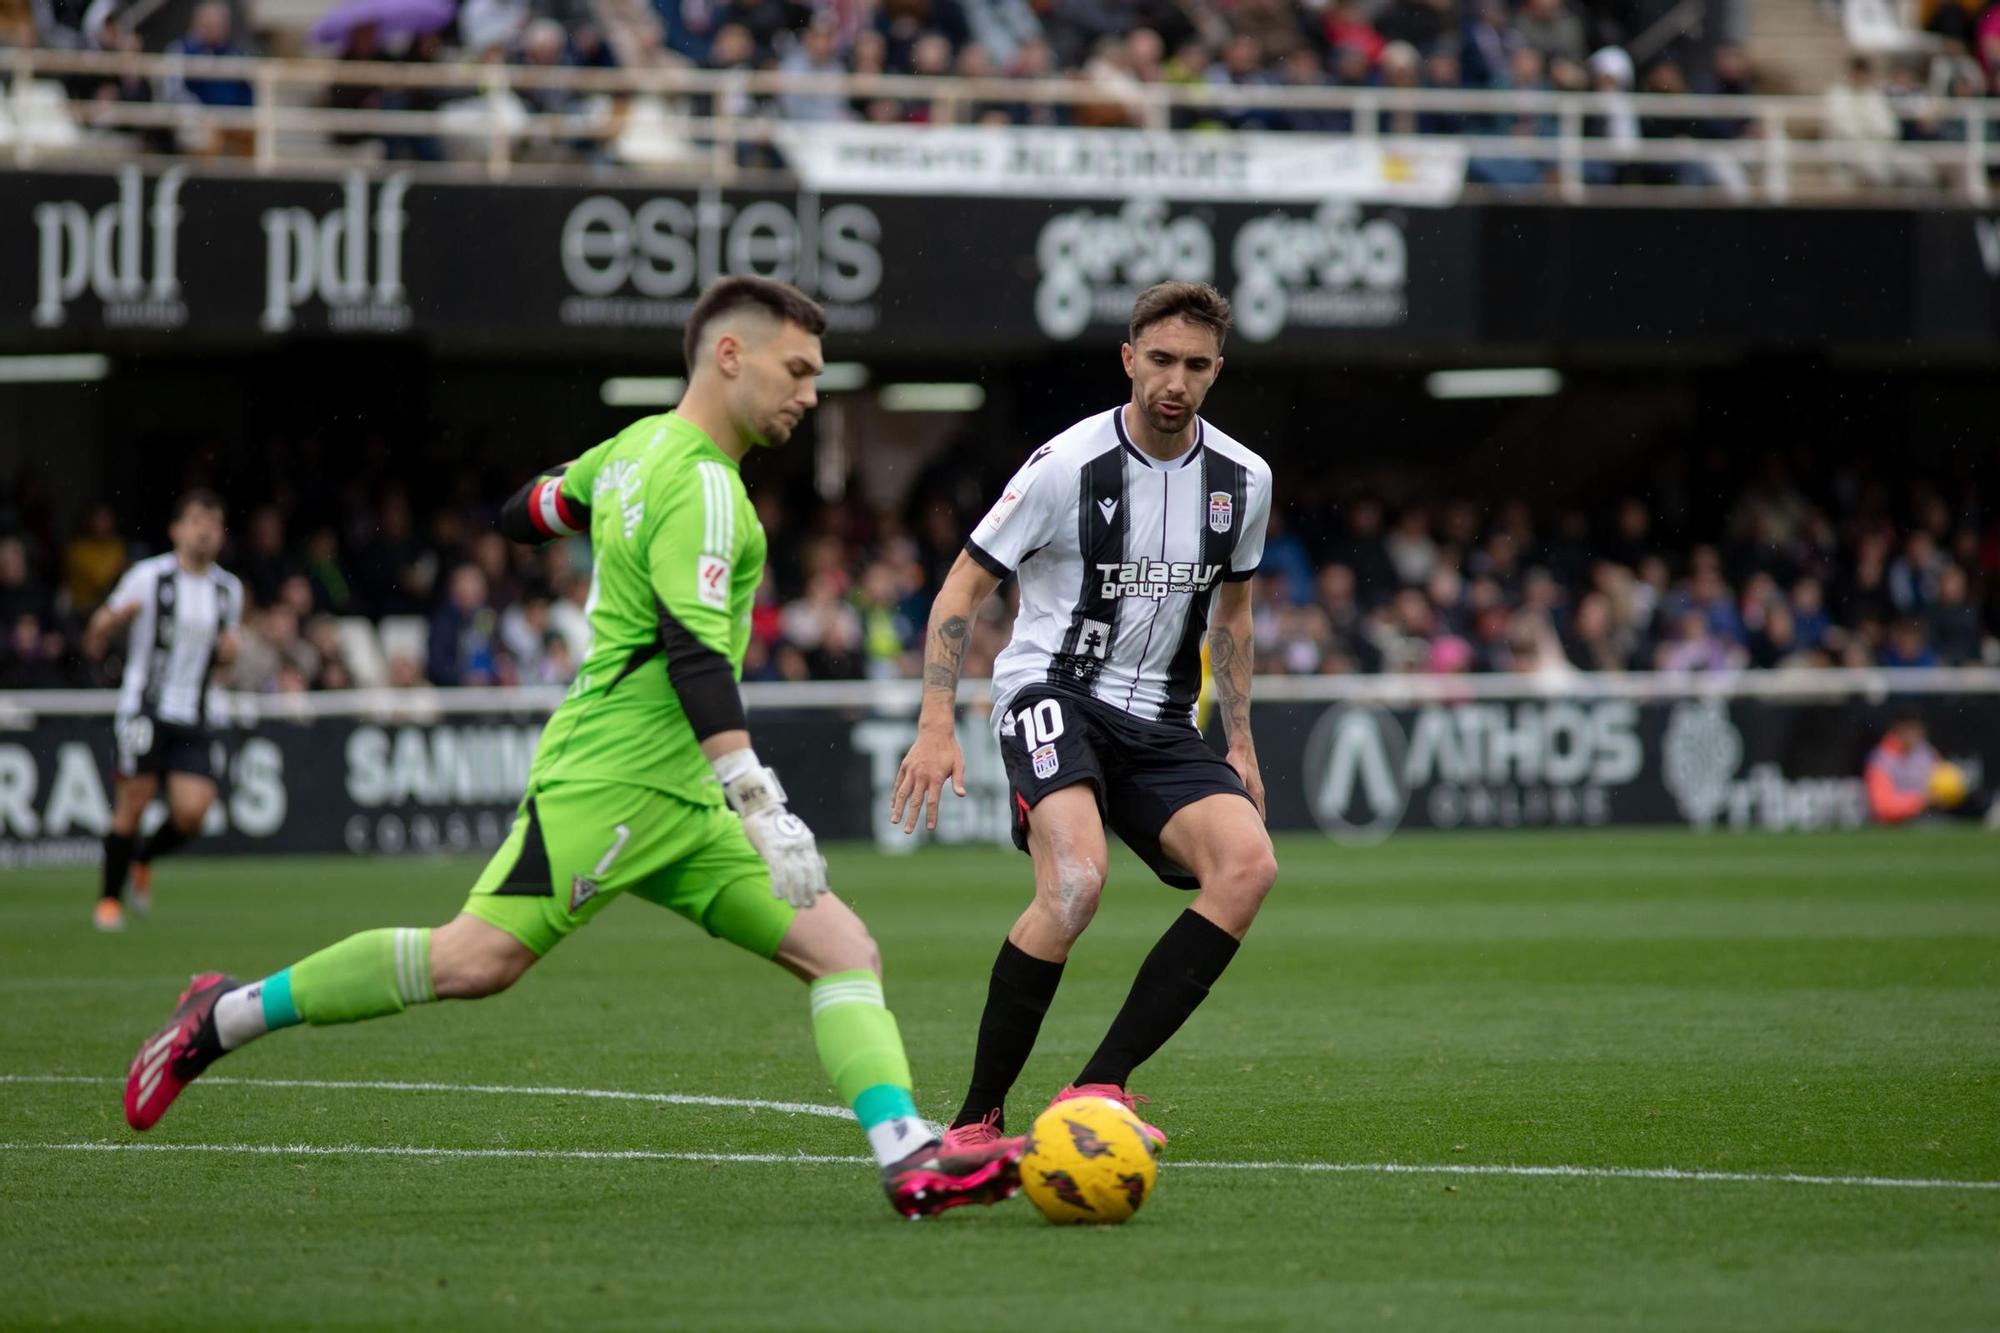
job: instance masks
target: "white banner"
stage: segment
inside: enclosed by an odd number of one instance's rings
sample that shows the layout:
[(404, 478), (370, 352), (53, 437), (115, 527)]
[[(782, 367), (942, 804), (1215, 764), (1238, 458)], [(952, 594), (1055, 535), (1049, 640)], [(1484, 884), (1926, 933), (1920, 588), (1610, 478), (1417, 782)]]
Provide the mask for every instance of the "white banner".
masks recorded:
[(775, 130), (776, 140), (807, 189), (825, 193), (1087, 198), (1137, 196), (1236, 203), (1317, 201), (1331, 199), (1441, 207), (1456, 202), (1465, 178), (1466, 152), (1450, 143), (1419, 140), (1361, 140), (1317, 134), (1239, 133), (1177, 133), (977, 126), (933, 128), (914, 133), (906, 126), (788, 123)]

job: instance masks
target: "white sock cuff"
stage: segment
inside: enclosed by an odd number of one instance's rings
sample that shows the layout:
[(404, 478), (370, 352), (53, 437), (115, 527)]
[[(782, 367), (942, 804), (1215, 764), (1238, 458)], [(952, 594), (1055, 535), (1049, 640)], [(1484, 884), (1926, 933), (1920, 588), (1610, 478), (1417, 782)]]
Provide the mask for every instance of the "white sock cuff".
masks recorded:
[(395, 931), (394, 945), (397, 988), (404, 1005), (427, 1003), (436, 999), (432, 983), (427, 929), (400, 928)]
[(813, 982), (810, 991), (811, 1012), (816, 1015), (831, 1007), (844, 1004), (863, 1004), (878, 1008), (887, 1008), (880, 980), (872, 977), (851, 977)]
[(922, 1148), (937, 1141), (925, 1121), (917, 1117), (899, 1116), (870, 1127), (866, 1132), (870, 1147), (880, 1166), (887, 1166), (900, 1161)]
[(262, 1004), (263, 981), (259, 981), (227, 992), (218, 999), (214, 1011), (214, 1018), (219, 1044), (224, 1051), (232, 1051), (268, 1031)]

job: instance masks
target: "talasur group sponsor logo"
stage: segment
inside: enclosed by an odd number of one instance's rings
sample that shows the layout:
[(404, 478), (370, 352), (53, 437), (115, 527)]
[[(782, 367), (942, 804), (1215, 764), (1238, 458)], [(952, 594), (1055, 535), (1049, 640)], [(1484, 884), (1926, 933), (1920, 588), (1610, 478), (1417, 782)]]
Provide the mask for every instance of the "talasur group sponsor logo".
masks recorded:
[(259, 323), (266, 332), (286, 332), (295, 325), (298, 310), (316, 300), (324, 307), (326, 328), (339, 332), (399, 332), (409, 327), (412, 317), (403, 280), (403, 237), (409, 226), (404, 201), (409, 185), (408, 172), (393, 173), (373, 188), (366, 173), (358, 170), (346, 174), (341, 204), (322, 215), (301, 206), (270, 208), (262, 213), (266, 261), (265, 300)]
[(178, 275), (179, 232), (182, 213), (178, 200), (187, 169), (176, 166), (162, 173), (153, 184), (149, 203), (144, 174), (133, 164), (119, 169), (117, 199), (93, 209), (72, 199), (37, 203), (33, 213), (37, 234), (37, 298), (30, 315), (37, 328), (59, 328), (68, 321), (70, 305), (89, 294), (99, 302), (103, 324), (108, 328), (170, 330), (185, 326), (188, 316)]
[(881, 221), (872, 209), (852, 202), (823, 207), (817, 196), (805, 192), (786, 202), (768, 199), (736, 204), (711, 186), (694, 195), (661, 195), (637, 201), (603, 193), (579, 201), (567, 215), (560, 238), (561, 269), (571, 289), (558, 310), (562, 324), (572, 327), (676, 328), (684, 326), (703, 287), (726, 274), (753, 274), (791, 283), (822, 302), (833, 332), (873, 330), (879, 319), (878, 297), (884, 270)]
[(1165, 562), (1148, 557), (1142, 560), (1130, 562), (1104, 562), (1096, 565), (1100, 580), (1099, 596), (1108, 598), (1138, 597), (1160, 600), (1171, 594), (1200, 594), (1209, 590), (1221, 573), (1221, 564), (1190, 562)]
[(1518, 701), (1431, 705), (1416, 710), (1407, 730), (1393, 713), (1373, 705), (1339, 704), (1322, 715), (1307, 738), (1303, 767), (1309, 808), (1319, 827), (1342, 841), (1379, 842), (1407, 820), (1413, 803), (1420, 803), (1424, 823), (1433, 828), (1600, 825), (1612, 819), (1611, 793), (1640, 776), (1644, 759), (1635, 704), (1609, 699), (1591, 703)]

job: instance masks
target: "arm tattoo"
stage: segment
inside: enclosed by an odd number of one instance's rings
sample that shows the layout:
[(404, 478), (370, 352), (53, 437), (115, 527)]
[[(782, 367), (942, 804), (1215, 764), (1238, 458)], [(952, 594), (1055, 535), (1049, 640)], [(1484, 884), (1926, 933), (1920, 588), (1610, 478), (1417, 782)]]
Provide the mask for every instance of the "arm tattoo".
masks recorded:
[(939, 689), (955, 695), (963, 657), (968, 645), (969, 625), (966, 617), (954, 615), (942, 621), (932, 631), (926, 655), (924, 681), (926, 689)]
[(1209, 631), (1210, 666), (1216, 697), (1222, 712), (1228, 739), (1232, 745), (1252, 745), (1252, 738), (1249, 723), (1250, 678), (1254, 663), (1254, 643), (1245, 639), (1240, 645), (1231, 628), (1216, 626)]

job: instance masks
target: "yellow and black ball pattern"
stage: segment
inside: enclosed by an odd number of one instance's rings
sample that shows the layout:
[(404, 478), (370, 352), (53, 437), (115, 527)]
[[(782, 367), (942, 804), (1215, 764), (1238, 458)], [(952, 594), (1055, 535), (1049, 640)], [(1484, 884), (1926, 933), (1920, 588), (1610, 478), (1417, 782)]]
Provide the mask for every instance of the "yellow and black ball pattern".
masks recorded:
[(1035, 1122), (1020, 1165), (1024, 1191), (1050, 1222), (1112, 1224), (1127, 1221), (1150, 1196), (1157, 1178), (1156, 1153), (1138, 1118), (1121, 1103), (1107, 1098), (1083, 1097), (1057, 1102), (1042, 1113)]

